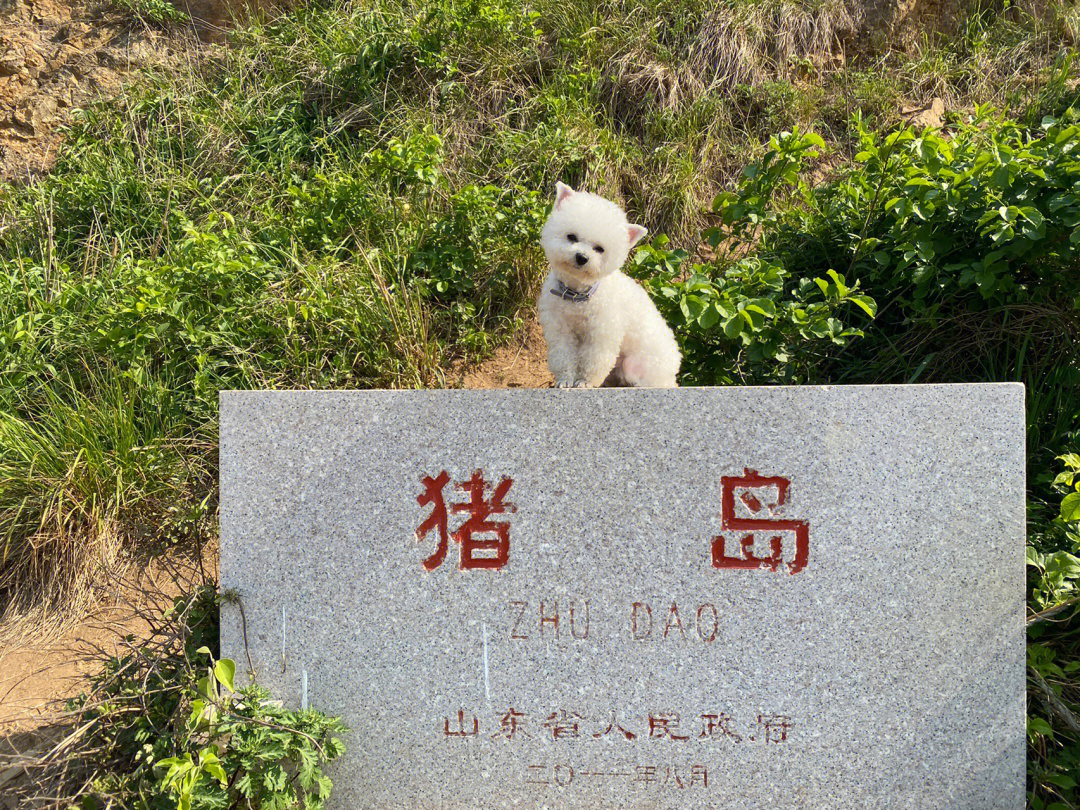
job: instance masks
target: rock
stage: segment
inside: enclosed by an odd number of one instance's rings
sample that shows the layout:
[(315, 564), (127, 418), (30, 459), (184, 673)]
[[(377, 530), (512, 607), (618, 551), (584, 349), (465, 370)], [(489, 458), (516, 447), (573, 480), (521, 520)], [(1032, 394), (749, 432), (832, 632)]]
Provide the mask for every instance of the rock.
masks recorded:
[(18, 52), (10, 51), (0, 58), (0, 76), (11, 76), (20, 73), (25, 67), (25, 58)]
[(901, 115), (913, 126), (919, 129), (930, 128), (942, 128), (945, 109), (943, 100), (935, 96), (929, 105), (908, 107), (901, 110)]
[(36, 133), (55, 119), (59, 106), (56, 99), (50, 95), (42, 95), (27, 102), (16, 112), (14, 119), (16, 123)]
[[(221, 399), (221, 586), (241, 597), (221, 607), (221, 654), (237, 661), (237, 680), (256, 667), (261, 683), (293, 707), (310, 700), (364, 735), (334, 766), (334, 808), (581, 808), (903, 810), (928, 807), (1018, 810), (1025, 800), (1025, 501), (1024, 390), (1017, 384), (971, 385), (479, 391), (222, 392)], [(937, 665), (944, 644), (950, 665)]]
[(911, 45), (926, 31), (935, 31), (947, 33), (954, 31), (967, 12), (975, 5), (974, 0), (865, 0), (854, 5), (859, 21), (859, 36), (855, 47), (869, 45), (872, 49), (886, 45), (905, 47)]
[[(168, 55), (168, 36), (133, 30), (130, 14), (103, 0), (0, 0), (0, 180), (22, 178), (47, 170), (56, 153), (61, 136), (57, 128), (68, 120), (70, 107), (81, 106), (94, 97), (112, 95), (120, 91), (132, 70), (150, 64), (162, 64)], [(187, 37), (183, 34), (182, 52), (188, 50)]]

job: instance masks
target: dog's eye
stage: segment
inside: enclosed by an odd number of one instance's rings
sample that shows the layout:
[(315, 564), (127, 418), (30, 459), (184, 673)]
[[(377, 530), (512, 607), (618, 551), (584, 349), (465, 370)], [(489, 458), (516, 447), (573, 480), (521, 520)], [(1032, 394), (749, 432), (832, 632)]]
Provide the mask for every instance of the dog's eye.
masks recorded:
[(602, 253), (604, 252), (604, 248), (600, 245), (595, 245), (595, 249), (597, 253)]
[(572, 243), (576, 243), (578, 240), (576, 234), (571, 233), (567, 235), (567, 239)]

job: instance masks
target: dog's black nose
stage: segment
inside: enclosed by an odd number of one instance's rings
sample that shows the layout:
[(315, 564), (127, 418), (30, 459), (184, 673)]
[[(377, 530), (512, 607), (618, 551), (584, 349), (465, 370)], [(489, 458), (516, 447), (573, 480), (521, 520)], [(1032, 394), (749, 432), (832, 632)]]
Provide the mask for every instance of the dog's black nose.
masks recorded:
[(588, 257), (582, 253), (575, 253), (575, 259), (577, 266), (582, 266), (587, 263)]

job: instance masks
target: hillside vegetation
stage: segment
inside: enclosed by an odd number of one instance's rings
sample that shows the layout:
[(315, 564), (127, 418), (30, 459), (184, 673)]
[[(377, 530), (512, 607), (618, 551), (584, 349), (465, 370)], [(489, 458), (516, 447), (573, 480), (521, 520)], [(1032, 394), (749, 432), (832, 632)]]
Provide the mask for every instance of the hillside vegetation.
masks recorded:
[[(480, 359), (523, 326), (543, 270), (537, 239), (556, 179), (616, 198), (656, 236), (630, 264), (676, 329), (686, 357), (682, 384), (1022, 381), (1028, 385), (1029, 535), (1032, 807), (1062, 809), (1080, 806), (1074, 780), (1080, 777), (1080, 619), (1080, 178), (1080, 11), (1071, 3), (984, 2), (958, 6), (946, 36), (931, 29), (869, 32), (848, 5), (831, 0), (419, 1), (307, 3), (279, 19), (249, 25), (187, 67), (147, 75), (130, 93), (81, 113), (51, 174), (28, 185), (0, 185), (0, 607), (6, 624), (77, 609), (103, 567), (134, 548), (215, 538), (216, 408), (220, 388), (440, 386), (451, 363)], [(169, 26), (164, 0), (124, 2)]]

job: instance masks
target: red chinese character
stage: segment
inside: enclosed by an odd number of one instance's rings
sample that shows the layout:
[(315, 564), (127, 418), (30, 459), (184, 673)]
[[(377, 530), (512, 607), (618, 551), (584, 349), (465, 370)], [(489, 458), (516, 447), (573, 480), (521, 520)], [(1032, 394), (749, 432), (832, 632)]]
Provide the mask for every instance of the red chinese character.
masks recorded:
[[(782, 560), (782, 540), (780, 534), (770, 534), (770, 556), (758, 557), (753, 554), (754, 532), (795, 532), (795, 558), (787, 564), (792, 575), (804, 569), (808, 560), (808, 524), (804, 521), (772, 518), (786, 502), (791, 481), (782, 477), (765, 477), (746, 467), (743, 477), (722, 477), (722, 529), (726, 531), (746, 532), (739, 541), (741, 556), (727, 556), (725, 552), (725, 540), (722, 534), (712, 538), (712, 560), (715, 568), (754, 569), (767, 568), (776, 572)], [(739, 499), (753, 515), (762, 514), (766, 505), (749, 489), (776, 488), (776, 500), (768, 504), (768, 517), (736, 517), (736, 488), (745, 490)]]
[(525, 717), (524, 713), (517, 712), (511, 707), (508, 711), (501, 719), (500, 729), (496, 733), (492, 735), (492, 739), (503, 738), (508, 740), (512, 739), (519, 734), (525, 737), (532, 737), (527, 732), (521, 729), (521, 720)]
[[(455, 486), (470, 495), (468, 502), (451, 504), (451, 511), (455, 513), (470, 512), (469, 518), (452, 534), (448, 532), (448, 509), (442, 492), (451, 479), (444, 470), (434, 478), (426, 476), (421, 480), (425, 491), (416, 498), (420, 506), (432, 505), (432, 511), (416, 531), (417, 540), (422, 541), (433, 529), (438, 531), (438, 544), (433, 554), (423, 561), (424, 568), (430, 572), (444, 563), (450, 537), (461, 546), (460, 569), (499, 569), (507, 564), (509, 552), (509, 523), (490, 521), (490, 516), (516, 510), (514, 506), (504, 500), (513, 480), (505, 476), (495, 488), (490, 501), (484, 500), (486, 484), (481, 470), (477, 470), (468, 481), (458, 482)], [(495, 539), (482, 539), (478, 536), (495, 534)]]
[(433, 504), (432, 512), (416, 531), (417, 540), (422, 541), (427, 534), (434, 528), (438, 530), (439, 542), (435, 552), (428, 558), (423, 561), (424, 569), (431, 571), (441, 565), (445, 558), (448, 546), (447, 511), (442, 492), (451, 477), (443, 470), (435, 479), (425, 475), (421, 482), (425, 489), (423, 493), (417, 497), (418, 504), (422, 507), (428, 504)]
[(600, 738), (611, 734), (613, 730), (619, 732), (624, 736), (626, 740), (634, 740), (636, 735), (622, 727), (617, 721), (615, 711), (612, 710), (611, 720), (608, 726), (604, 731), (593, 734), (593, 738)]
[(466, 737), (477, 736), (479, 729), (478, 719), (473, 715), (472, 720), (471, 731), (468, 725), (465, 716), (465, 711), (459, 709), (457, 713), (457, 728), (452, 731), (449, 717), (444, 719), (444, 735), (448, 737)]
[(732, 716), (723, 713), (719, 714), (701, 714), (702, 728), (699, 738), (710, 738), (720, 735), (732, 738), (736, 743), (741, 742), (741, 736), (731, 728), (730, 724), (733, 720)]
[(790, 722), (790, 716), (780, 715), (764, 715), (759, 714), (757, 720), (765, 744), (787, 742), (788, 731), (793, 728), (794, 724)]
[(551, 730), (553, 739), (570, 738), (580, 737), (578, 721), (586, 719), (579, 714), (563, 710), (551, 713), (543, 725)]
[[(470, 512), (470, 516), (452, 536), (455, 541), (461, 544), (461, 569), (483, 568), (492, 569), (502, 568), (508, 562), (509, 546), (509, 523), (488, 521), (489, 516), (515, 510), (513, 505), (503, 501), (513, 481), (505, 476), (495, 488), (490, 503), (484, 500), (485, 483), (481, 470), (476, 470), (469, 481), (457, 483), (458, 488), (471, 495), (470, 502), (453, 504), (453, 513)], [(473, 534), (492, 534), (496, 534), (496, 539), (481, 540), (474, 538)], [(476, 557), (475, 551), (495, 551), (495, 556)]]
[(668, 738), (673, 740), (682, 741), (687, 740), (688, 736), (684, 735), (680, 735), (676, 733), (679, 729), (679, 715), (676, 713), (649, 715), (649, 738)]

